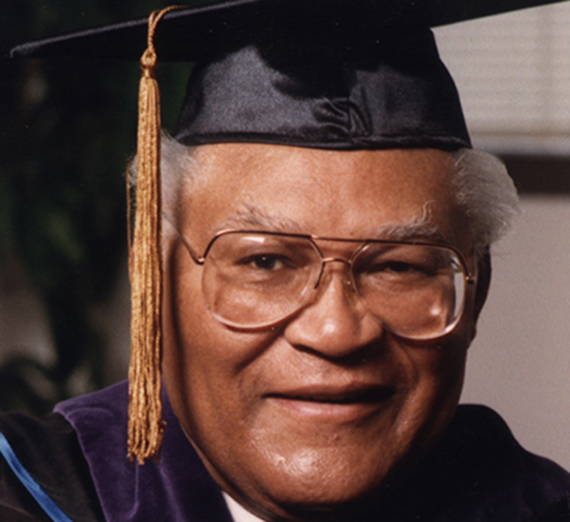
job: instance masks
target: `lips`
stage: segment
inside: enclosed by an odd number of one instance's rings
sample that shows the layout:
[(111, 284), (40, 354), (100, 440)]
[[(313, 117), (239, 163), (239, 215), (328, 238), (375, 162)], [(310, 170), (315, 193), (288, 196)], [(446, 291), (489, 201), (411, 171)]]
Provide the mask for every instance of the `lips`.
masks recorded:
[(278, 398), (286, 400), (292, 400), (322, 403), (339, 404), (371, 403), (382, 402), (387, 400), (393, 396), (395, 392), (394, 388), (372, 386), (374, 387), (365, 387), (353, 390), (347, 390), (330, 388), (319, 390), (317, 389), (313, 390), (307, 389), (295, 390), (282, 393), (269, 393), (266, 397)]
[(396, 391), (394, 387), (376, 386), (337, 387), (325, 386), (311, 386), (266, 394), (265, 398), (272, 404), (296, 418), (313, 419), (320, 421), (347, 422), (354, 421), (383, 410), (390, 403), (390, 399), (395, 395)]

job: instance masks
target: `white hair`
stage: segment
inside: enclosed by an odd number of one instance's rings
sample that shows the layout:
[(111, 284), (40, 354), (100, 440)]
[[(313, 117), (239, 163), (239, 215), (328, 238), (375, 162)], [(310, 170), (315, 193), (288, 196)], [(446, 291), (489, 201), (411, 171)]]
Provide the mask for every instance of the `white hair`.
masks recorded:
[[(508, 175), (505, 165), (495, 156), (479, 150), (465, 148), (451, 154), (456, 176), (452, 179), (457, 207), (467, 218), (474, 240), (476, 253), (481, 254), (493, 243), (503, 236), (510, 226), (514, 217), (518, 212), (518, 195), (512, 179)], [(161, 156), (163, 215), (173, 223), (177, 222), (180, 209), (183, 186), (197, 174), (199, 168), (193, 156), (195, 147), (188, 147), (177, 142), (167, 134), (163, 134)], [(133, 160), (129, 174), (132, 187), (136, 182), (136, 164)], [(172, 227), (166, 225), (163, 232), (167, 238), (173, 232)]]
[[(163, 132), (161, 138), (161, 167), (162, 213), (164, 218), (172, 224), (177, 223), (181, 205), (183, 182), (192, 179), (197, 170), (197, 164), (193, 156), (194, 147), (189, 147), (181, 144), (175, 140), (168, 134)], [(131, 205), (131, 210), (133, 214), (136, 206), (135, 190), (137, 174), (136, 167), (136, 155), (130, 162), (128, 170)], [(175, 236), (175, 230), (167, 223), (163, 228), (163, 243), (167, 243), (169, 239)], [(134, 215), (132, 214), (131, 222), (134, 227)]]
[(480, 254), (505, 234), (511, 226), (513, 219), (519, 212), (519, 201), (516, 188), (503, 162), (493, 155), (480, 150), (468, 149), (462, 149), (452, 154), (456, 173), (452, 181), (457, 205), (467, 218), (475, 244), (475, 251)]

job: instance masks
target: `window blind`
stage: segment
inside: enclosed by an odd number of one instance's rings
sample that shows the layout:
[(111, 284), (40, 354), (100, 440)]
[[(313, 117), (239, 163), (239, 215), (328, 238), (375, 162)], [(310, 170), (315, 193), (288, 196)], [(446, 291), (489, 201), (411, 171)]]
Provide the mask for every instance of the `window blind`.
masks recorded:
[(438, 28), (435, 32), (441, 55), (458, 85), (469, 129), (476, 145), (502, 152), (524, 151), (531, 152), (570, 152), (570, 1)]

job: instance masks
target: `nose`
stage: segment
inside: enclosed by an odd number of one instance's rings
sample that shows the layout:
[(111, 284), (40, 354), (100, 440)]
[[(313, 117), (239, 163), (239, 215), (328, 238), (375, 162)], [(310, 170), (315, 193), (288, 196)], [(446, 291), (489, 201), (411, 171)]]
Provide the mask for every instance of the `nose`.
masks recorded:
[(357, 295), (352, 289), (345, 264), (339, 263), (331, 263), (321, 276), (319, 286), (314, 300), (289, 321), (284, 330), (284, 335), (287, 341), (296, 348), (318, 353), (328, 358), (343, 358), (370, 346), (382, 336), (383, 329), (377, 320), (364, 308)]

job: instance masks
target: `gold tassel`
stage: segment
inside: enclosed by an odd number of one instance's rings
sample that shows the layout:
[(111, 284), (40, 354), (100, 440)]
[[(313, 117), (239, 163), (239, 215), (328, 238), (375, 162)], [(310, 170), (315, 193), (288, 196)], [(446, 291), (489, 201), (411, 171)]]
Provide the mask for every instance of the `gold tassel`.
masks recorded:
[(154, 12), (149, 16), (148, 46), (141, 58), (142, 74), (139, 92), (139, 118), (138, 123), (135, 231), (133, 243), (130, 247), (131, 279), (131, 356), (129, 372), (129, 395), (128, 456), (132, 461), (136, 456), (140, 465), (149, 457), (156, 456), (159, 452), (164, 430), (161, 399), (161, 309), (162, 287), (161, 201), (160, 156), (160, 96), (155, 74), (157, 57), (154, 46), (154, 35), (159, 21), (167, 13), (180, 6), (172, 6), (163, 10)]

